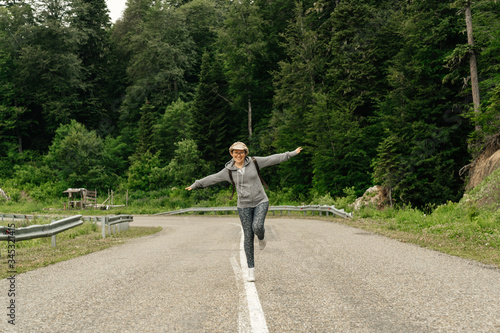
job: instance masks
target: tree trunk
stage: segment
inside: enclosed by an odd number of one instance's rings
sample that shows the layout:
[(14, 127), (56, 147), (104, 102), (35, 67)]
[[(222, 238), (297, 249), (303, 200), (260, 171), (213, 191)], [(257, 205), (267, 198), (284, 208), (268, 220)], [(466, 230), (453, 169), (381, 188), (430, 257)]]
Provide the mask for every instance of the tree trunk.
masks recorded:
[(21, 135), (18, 135), (18, 152), (21, 154), (23, 154), (23, 144)]
[(249, 139), (253, 138), (252, 137), (252, 110), (251, 99), (249, 95), (248, 97), (248, 123)]
[[(475, 53), (472, 48), (470, 51), (470, 72), (471, 80), (472, 96), (474, 108), (474, 112), (478, 115), (480, 111), (480, 94), (479, 89), (477, 67), (477, 63)], [(470, 46), (474, 46), (472, 18), (470, 3), (468, 3), (465, 9), (466, 27), (467, 29), (468, 43)], [(480, 125), (476, 125), (475, 130), (480, 132), (481, 128)]]

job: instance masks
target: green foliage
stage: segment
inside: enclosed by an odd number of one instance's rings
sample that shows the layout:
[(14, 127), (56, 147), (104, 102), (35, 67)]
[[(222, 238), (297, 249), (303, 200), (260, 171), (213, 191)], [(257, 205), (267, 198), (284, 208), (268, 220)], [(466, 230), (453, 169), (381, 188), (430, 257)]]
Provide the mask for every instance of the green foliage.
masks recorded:
[(187, 103), (179, 99), (167, 107), (163, 115), (154, 128), (154, 146), (160, 153), (161, 160), (169, 162), (174, 156), (174, 143), (183, 140), (188, 139), (189, 131), (185, 130), (191, 125), (191, 115), (192, 115), (190, 107), (191, 103)]
[(61, 126), (57, 129), (53, 143), (49, 149), (49, 153), (45, 157), (45, 163), (51, 168), (60, 172), (60, 176), (74, 187), (96, 186), (97, 185), (91, 177), (91, 172), (99, 170), (103, 152), (103, 142), (94, 131), (89, 131), (82, 125), (73, 120), (70, 124)]
[(218, 31), (218, 50), (224, 63), (225, 71), (229, 86), (228, 97), (234, 104), (234, 108), (244, 114), (246, 121), (241, 122), (240, 130), (251, 139), (255, 124), (260, 122), (266, 113), (263, 106), (270, 94), (271, 77), (268, 72), (267, 55), (267, 40), (263, 30), (271, 23), (263, 19), (260, 8), (254, 1), (248, 0), (230, 2), (227, 6), (222, 27)]
[[(450, 16), (450, 7), (444, 3), (429, 3), (425, 5), (415, 2), (407, 5), (408, 14), (397, 29), (407, 38), (388, 69), (391, 90), (379, 104), (378, 117), (377, 121), (385, 133), (385, 139), (379, 144), (378, 155), (373, 164), (375, 168), (375, 179), (382, 181), (382, 185), (394, 190), (393, 199), (402, 204), (410, 204), (421, 207), (428, 203), (439, 204), (446, 200), (457, 200), (461, 196), (462, 184), (458, 176), (458, 171), (468, 160), (463, 138), (468, 129), (467, 125), (459, 115), (461, 110), (454, 106), (459, 103), (458, 88), (451, 83), (443, 84), (441, 78), (447, 74), (442, 64), (446, 56), (455, 46), (453, 38), (460, 26), (455, 17)], [(442, 21), (436, 13), (448, 18)], [(463, 144), (457, 145), (452, 144), (461, 140)]]
[(194, 141), (203, 158), (209, 165), (209, 169), (213, 172), (227, 161), (227, 149), (234, 141), (234, 137), (236, 133), (235, 126), (238, 123), (233, 114), (231, 107), (225, 98), (227, 94), (227, 83), (224, 77), (219, 59), (208, 53), (203, 54), (203, 60), (200, 79), (191, 108), (191, 115), (192, 125), (190, 129), (191, 137)]
[[(461, 197), (464, 185), (457, 172), (500, 131), (500, 57), (500, 2), (483, 0), (466, 3), (462, 1), (319, 1), (254, 0), (223, 2), (215, 0), (174, 1), (129, 0), (122, 19), (111, 26), (105, 0), (38, 1), (13, 1), (0, 8), (0, 181), (21, 204), (30, 200), (58, 199), (64, 187), (121, 188), (152, 192), (163, 198), (146, 197), (157, 206), (200, 202), (223, 201), (225, 185), (180, 198), (167, 191), (174, 185), (184, 188), (198, 177), (217, 170), (228, 160), (227, 147), (237, 139), (247, 142), (253, 155), (263, 156), (304, 146), (304, 152), (293, 160), (262, 171), (271, 188), (270, 199), (284, 203), (311, 202), (311, 197), (347, 207), (353, 197), (343, 192), (347, 187), (359, 195), (375, 182), (389, 189), (396, 206), (428, 209)], [(477, 57), (482, 105), (480, 114), (471, 114), (468, 54), (473, 50)], [(463, 6), (471, 4), (475, 47), (467, 44)]]
[(352, 186), (361, 192), (371, 185), (370, 168), (370, 160), (366, 146), (366, 136), (358, 121), (351, 110), (336, 104), (332, 98), (324, 95), (315, 94), (315, 103), (308, 114), (310, 145), (312, 150), (313, 176), (313, 186), (321, 193), (330, 193), (336, 196), (342, 195), (343, 188)]
[(107, 147), (104, 142), (94, 131), (89, 131), (81, 124), (73, 120), (67, 125), (61, 125), (57, 130), (52, 144), (49, 148), (49, 152), (44, 156), (43, 161), (49, 168), (56, 171), (58, 179), (62, 180), (71, 187), (83, 187), (91, 189), (106, 189), (116, 184), (120, 177), (115, 173), (121, 171), (120, 166), (123, 168), (124, 161), (120, 161), (119, 150), (124, 149), (123, 145), (116, 147), (112, 145), (117, 144), (117, 140), (107, 140)]
[(482, 145), (488, 142), (491, 136), (500, 132), (500, 90), (499, 86), (500, 76), (500, 58), (497, 56), (500, 52), (500, 3), (497, 1), (483, 1), (476, 1), (472, 6), (474, 30), (474, 39), (477, 51), (478, 66), (478, 70), (480, 78), (481, 106), (481, 114), (473, 122), (481, 126), (481, 133), (475, 133), (475, 139)]
[(125, 29), (128, 33), (117, 37), (117, 42), (129, 57), (127, 72), (128, 78), (131, 83), (126, 90), (126, 95), (121, 106), (121, 119), (125, 126), (131, 126), (140, 119), (139, 107), (147, 100), (158, 108), (162, 109), (180, 97), (183, 92), (191, 92), (185, 74), (191, 70), (195, 56), (194, 44), (187, 28), (183, 14), (174, 7), (168, 6), (163, 6), (161, 2), (146, 1), (148, 2), (133, 1), (125, 13), (124, 19), (119, 25), (127, 25), (119, 29)]
[(103, 158), (102, 164), (108, 169), (110, 173), (122, 177), (120, 176), (124, 175), (128, 168), (128, 158), (132, 153), (132, 148), (126, 144), (121, 136), (115, 138), (111, 136), (107, 136), (104, 141), (104, 145)]
[(271, 205), (301, 205), (297, 202), (300, 202), (300, 198), (297, 197), (297, 193), (295, 192), (293, 188), (283, 188), (279, 190), (271, 190), (267, 192), (269, 199)]
[(209, 167), (206, 162), (202, 157), (200, 152), (197, 147), (196, 143), (192, 140), (186, 139), (175, 144), (176, 148), (175, 155), (166, 168), (169, 178), (173, 184), (183, 188), (188, 186), (193, 183), (196, 178), (207, 173), (209, 169)]
[(117, 59), (112, 56), (112, 43), (109, 37), (110, 19), (105, 0), (72, 0), (72, 14), (70, 18), (70, 26), (77, 30), (77, 44), (75, 52), (81, 62), (82, 68), (82, 78), (83, 84), (79, 92), (80, 103), (78, 106), (79, 112), (74, 115), (74, 119), (103, 135), (109, 134), (115, 130), (112, 122), (116, 120), (116, 112), (111, 112), (111, 106), (116, 87), (113, 81), (113, 75), (120, 75), (120, 71), (116, 69)]
[(402, 152), (399, 151), (399, 147), (404, 140), (395, 135), (388, 135), (379, 145), (377, 150), (378, 154), (377, 158), (373, 162), (374, 173), (373, 177), (375, 182), (387, 188), (392, 192), (392, 189), (396, 187), (397, 191), (399, 184), (398, 180), (400, 179), (401, 175), (404, 170), (404, 166), (401, 160)]
[[(380, 229), (385, 229), (392, 232), (402, 232), (406, 234), (415, 235), (419, 238), (419, 244), (441, 247), (443, 242), (457, 242), (461, 248), (468, 247), (477, 247), (484, 250), (489, 249), (496, 251), (500, 248), (500, 244), (498, 241), (500, 231), (498, 222), (500, 221), (500, 214), (498, 210), (483, 210), (473, 205), (449, 202), (445, 204), (439, 205), (431, 214), (427, 214), (418, 209), (410, 207), (406, 207), (403, 209), (388, 209), (381, 211), (370, 209), (365, 209), (354, 215), (358, 218), (367, 218), (376, 219)], [(437, 239), (440, 244), (433, 244), (433, 239)], [(425, 242), (425, 239), (430, 239), (430, 243)], [(455, 249), (454, 252), (460, 252), (460, 249)]]
[(483, 104), (485, 107), (481, 113), (477, 114), (471, 113), (469, 114), (472, 119), (473, 123), (479, 125), (481, 128), (481, 132), (471, 136), (476, 140), (482, 143), (487, 143), (492, 137), (500, 132), (500, 85), (498, 85), (490, 91), (489, 98), (488, 102)]
[[(127, 188), (134, 190), (140, 190), (147, 191), (157, 189), (163, 185), (165, 185), (164, 180), (160, 179), (162, 174), (159, 170), (161, 166), (158, 153), (153, 155), (149, 150), (144, 153), (136, 156), (132, 162), (128, 171), (128, 179)], [(158, 181), (162, 181), (159, 184)]]
[(136, 154), (141, 154), (149, 150), (154, 153), (156, 151), (154, 145), (154, 128), (159, 118), (159, 116), (155, 109), (155, 107), (147, 101), (140, 109), (141, 113), (141, 117), (139, 121), (138, 132), (138, 143), (137, 147)]

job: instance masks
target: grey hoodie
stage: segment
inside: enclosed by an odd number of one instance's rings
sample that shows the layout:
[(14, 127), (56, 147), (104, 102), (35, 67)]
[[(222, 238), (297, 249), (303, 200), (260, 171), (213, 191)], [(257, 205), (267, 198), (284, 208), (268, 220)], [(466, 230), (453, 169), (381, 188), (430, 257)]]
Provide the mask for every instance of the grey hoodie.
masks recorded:
[[(256, 167), (251, 158), (247, 156), (245, 159), (244, 165), (240, 170), (235, 166), (233, 160), (230, 160), (221, 171), (196, 181), (191, 185), (191, 189), (207, 187), (223, 181), (230, 181), (228, 169), (232, 174), (238, 196), (237, 207), (242, 208), (256, 207), (260, 203), (268, 201), (268, 198), (258, 175)], [(299, 154), (295, 151), (272, 155), (265, 157), (255, 157), (260, 169), (287, 161), (292, 157)]]

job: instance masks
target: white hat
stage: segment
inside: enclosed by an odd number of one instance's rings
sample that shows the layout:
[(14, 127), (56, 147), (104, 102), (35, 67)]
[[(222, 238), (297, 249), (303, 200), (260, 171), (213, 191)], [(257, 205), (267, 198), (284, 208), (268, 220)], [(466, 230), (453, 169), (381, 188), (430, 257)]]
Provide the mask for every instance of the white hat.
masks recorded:
[(230, 154), (231, 154), (233, 150), (245, 150), (246, 154), (250, 153), (246, 145), (242, 142), (234, 142), (229, 149)]

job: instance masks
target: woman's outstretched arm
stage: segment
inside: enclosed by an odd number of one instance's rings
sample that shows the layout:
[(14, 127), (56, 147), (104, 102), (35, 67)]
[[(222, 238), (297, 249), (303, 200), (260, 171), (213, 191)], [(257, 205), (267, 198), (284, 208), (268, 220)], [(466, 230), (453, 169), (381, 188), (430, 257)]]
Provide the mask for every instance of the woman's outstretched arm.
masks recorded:
[(260, 168), (265, 168), (265, 167), (281, 163), (289, 160), (290, 158), (295, 156), (299, 154), (303, 149), (302, 147), (299, 147), (295, 149), (295, 150), (283, 153), (277, 154), (272, 155), (264, 157), (255, 157), (258, 163)]
[(225, 168), (223, 169), (217, 173), (208, 176), (201, 179), (197, 180), (191, 185), (185, 188), (186, 190), (190, 191), (197, 188), (202, 188), (210, 186), (223, 181), (230, 181), (229, 178), (228, 170)]

